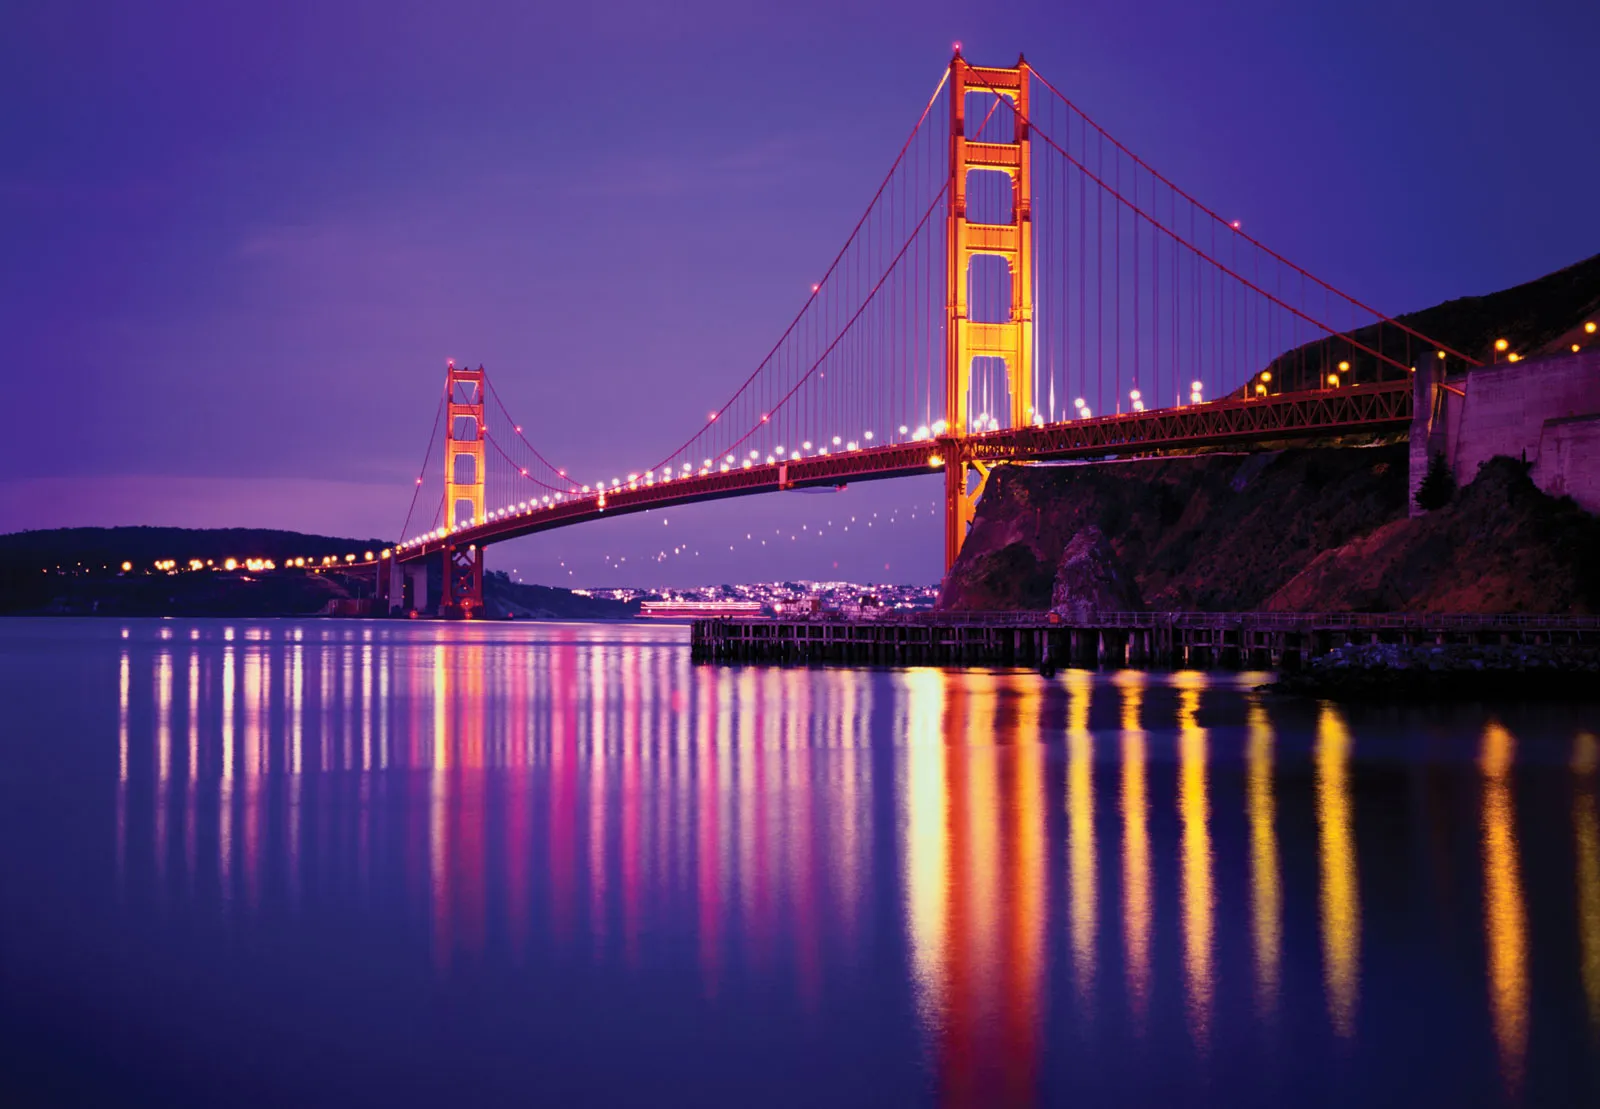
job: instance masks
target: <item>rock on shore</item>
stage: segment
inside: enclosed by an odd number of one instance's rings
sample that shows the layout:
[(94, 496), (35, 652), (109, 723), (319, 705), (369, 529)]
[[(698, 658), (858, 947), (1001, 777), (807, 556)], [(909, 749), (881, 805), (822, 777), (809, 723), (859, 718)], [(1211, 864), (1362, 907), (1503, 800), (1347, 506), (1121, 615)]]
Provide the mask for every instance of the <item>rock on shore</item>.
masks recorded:
[(1263, 688), (1271, 691), (1346, 700), (1562, 698), (1600, 701), (1600, 648), (1518, 645), (1405, 646), (1393, 644), (1364, 644), (1336, 648)]

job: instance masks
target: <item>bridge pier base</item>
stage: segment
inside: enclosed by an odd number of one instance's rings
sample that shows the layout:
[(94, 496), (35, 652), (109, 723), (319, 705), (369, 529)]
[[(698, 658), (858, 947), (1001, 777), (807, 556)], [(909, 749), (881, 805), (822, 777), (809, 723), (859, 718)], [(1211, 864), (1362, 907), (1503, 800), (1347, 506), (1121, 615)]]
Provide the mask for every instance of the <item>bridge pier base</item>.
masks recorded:
[(409, 611), (426, 612), (429, 606), (428, 587), (428, 576), (426, 562), (416, 561), (405, 566), (406, 588), (402, 593), (409, 592), (409, 597), (402, 596), (402, 607)]

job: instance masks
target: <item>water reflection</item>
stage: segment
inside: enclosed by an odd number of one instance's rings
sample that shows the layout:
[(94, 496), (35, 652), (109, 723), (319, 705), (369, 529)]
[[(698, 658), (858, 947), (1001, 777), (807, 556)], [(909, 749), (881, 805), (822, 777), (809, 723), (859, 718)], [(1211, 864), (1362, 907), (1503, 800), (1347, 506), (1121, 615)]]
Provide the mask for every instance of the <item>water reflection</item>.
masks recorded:
[(1361, 917), (1349, 775), (1351, 742), (1342, 713), (1333, 703), (1323, 702), (1317, 722), (1315, 748), (1316, 794), (1320, 855), (1321, 924), (1328, 1013), (1335, 1032), (1346, 1039), (1354, 1034), (1359, 996)]
[(1152, 887), (1148, 819), (1145, 734), (1141, 729), (1141, 707), (1146, 676), (1138, 671), (1124, 671), (1116, 676), (1122, 693), (1122, 734), (1121, 811), (1123, 823), (1123, 906), (1125, 967), (1130, 1009), (1137, 1030), (1142, 1031), (1148, 1007), (1150, 984), (1150, 943), (1152, 912)]
[(1184, 959), (1191, 1033), (1202, 1049), (1208, 1046), (1214, 986), (1212, 972), (1214, 917), (1209, 801), (1207, 789), (1207, 733), (1198, 723), (1199, 697), (1207, 682), (1203, 673), (1181, 672), (1172, 679), (1179, 692), (1177, 719), (1180, 766), (1178, 804), (1182, 826), (1182, 883)]
[(1275, 737), (1269, 715), (1261, 701), (1252, 699), (1249, 707), (1247, 768), (1248, 814), (1251, 848), (1252, 928), (1255, 957), (1257, 1011), (1263, 1018), (1271, 1016), (1277, 1006), (1282, 938), (1282, 893), (1280, 884), (1273, 781), (1273, 745)]
[(1511, 782), (1515, 738), (1499, 721), (1491, 721), (1484, 731), (1480, 764), (1484, 780), (1482, 819), (1483, 832), (1484, 908), (1489, 960), (1490, 1010), (1506, 1083), (1514, 1091), (1520, 1088), (1528, 1038), (1527, 925), (1523, 898)]
[(1069, 863), (1069, 920), (1074, 978), (1079, 1000), (1085, 1012), (1092, 1011), (1097, 950), (1097, 857), (1095, 839), (1093, 764), (1093, 738), (1088, 725), (1093, 684), (1088, 673), (1074, 670), (1067, 675), (1068, 701), (1066, 810)]
[[(1322, 1056), (1386, 1081), (1373, 1053), (1425, 1026), (1441, 1041), (1496, 1049), (1456, 1055), (1458, 1103), (1498, 1071), (1497, 1094), (1532, 1101), (1561, 1006), (1581, 1015), (1586, 1045), (1600, 1044), (1600, 830), (1594, 733), (1561, 725), (1558, 798), (1542, 824), (1516, 773), (1540, 749), (1516, 718), (1450, 717), (1456, 758), (1427, 764), (1444, 781), (1471, 882), (1450, 884), (1407, 840), (1439, 816), (1427, 794), (1381, 793), (1383, 808), (1361, 804), (1371, 767), (1416, 758), (1433, 731), (1380, 714), (1265, 700), (1226, 675), (1068, 672), (1049, 682), (1029, 673), (693, 667), (669, 632), (638, 631), (325, 625), (136, 628), (104, 655), (100, 775), (115, 778), (115, 827), (103, 826), (126, 913), (196, 911), (219, 927), (343, 936), (382, 925), (389, 960), (448, 994), (487, 980), (529, 983), (519, 1005), (597, 980), (637, 1007), (715, 1017), (755, 1006), (802, 1043), (861, 1043), (887, 1059), (916, 1057), (920, 1087), (895, 1085), (885, 1100), (1014, 1105), (1135, 1087), (1152, 1100), (1188, 1074), (1271, 1065), (1259, 1027), (1295, 1028), (1296, 1069), (1328, 1079)], [(1446, 890), (1448, 926), (1471, 922), (1466, 956), (1396, 907), (1409, 887)], [(1543, 959), (1570, 958), (1573, 973), (1533, 976), (1532, 935)], [(1466, 974), (1475, 998), (1464, 1014), (1457, 987)]]
[(1578, 927), (1580, 943), (1580, 972), (1586, 996), (1591, 1033), (1600, 1042), (1600, 811), (1596, 798), (1596, 780), (1600, 765), (1600, 744), (1592, 733), (1584, 732), (1577, 737), (1572, 763), (1575, 787), (1572, 808), (1572, 818), (1575, 844)]

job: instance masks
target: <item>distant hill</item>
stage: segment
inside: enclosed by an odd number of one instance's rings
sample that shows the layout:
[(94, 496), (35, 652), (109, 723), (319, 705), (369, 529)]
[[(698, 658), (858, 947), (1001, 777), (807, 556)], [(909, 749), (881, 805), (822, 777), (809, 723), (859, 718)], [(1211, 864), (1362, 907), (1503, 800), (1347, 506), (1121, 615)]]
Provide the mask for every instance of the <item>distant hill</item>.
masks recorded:
[(330, 555), (342, 559), (349, 553), (361, 558), (367, 551), (380, 551), (388, 541), (320, 536), (273, 529), (197, 529), (143, 526), (106, 528), (69, 528), (28, 531), (0, 535), (0, 563), (69, 569), (76, 567), (114, 569), (127, 560), (140, 570), (147, 569), (157, 560), (174, 559), (184, 564), (190, 559), (211, 560), (265, 558), (280, 563), (295, 558), (319, 559)]
[[(1596, 343), (1600, 338), (1582, 332), (1585, 321), (1600, 321), (1600, 254), (1531, 281), (1482, 296), (1458, 298), (1397, 317), (1397, 321), (1441, 344), (1486, 364), (1496, 359), (1495, 342), (1505, 338), (1510, 352), (1525, 357), (1566, 351), (1570, 342)], [(1317, 388), (1341, 360), (1351, 362), (1353, 381), (1368, 382), (1396, 376), (1393, 367), (1380, 367), (1377, 360), (1340, 338), (1326, 338), (1289, 350), (1264, 367), (1273, 373), (1272, 391)], [(1419, 358), (1433, 357), (1433, 347), (1405, 337), (1397, 328), (1374, 324), (1348, 333), (1355, 344), (1379, 351), (1403, 364), (1414, 365)], [(1254, 377), (1233, 394), (1241, 397), (1254, 387)], [(1452, 372), (1465, 368), (1452, 360), (1448, 367)]]
[[(267, 529), (193, 529), (158, 527), (52, 529), (0, 535), (0, 613), (87, 614), (130, 616), (295, 616), (319, 613), (330, 601), (372, 596), (372, 570), (319, 573), (281, 569), (291, 560), (301, 558), (316, 564), (325, 556), (361, 558), (386, 546), (383, 540), (330, 537)], [(486, 598), (491, 616), (573, 619), (618, 619), (637, 615), (638, 604), (576, 595), (568, 589), (511, 583), (504, 573), (489, 573), (486, 582)], [(270, 559), (281, 568), (271, 573), (154, 573), (155, 562), (172, 559), (185, 566), (192, 558), (221, 565), (229, 557), (242, 563), (247, 559)], [(442, 581), (442, 565), (430, 567), (430, 595), (437, 598)], [(121, 573), (122, 563), (132, 563), (133, 573)]]

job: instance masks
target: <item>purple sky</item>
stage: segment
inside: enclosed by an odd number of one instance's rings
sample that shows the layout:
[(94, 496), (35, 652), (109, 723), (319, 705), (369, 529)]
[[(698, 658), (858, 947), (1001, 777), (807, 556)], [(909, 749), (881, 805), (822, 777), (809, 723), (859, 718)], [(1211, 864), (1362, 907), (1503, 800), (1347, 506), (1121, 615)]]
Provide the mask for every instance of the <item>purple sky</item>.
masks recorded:
[[(80, 524), (261, 525), (384, 538), (400, 527), (448, 356), (486, 365), (541, 451), (575, 469), (611, 471), (676, 444), (751, 370), (843, 240), (937, 80), (955, 39), (972, 61), (1011, 64), (1019, 52), (1116, 135), (1204, 201), (1243, 217), (1257, 237), (1356, 296), (1394, 313), (1527, 279), (1600, 250), (1600, 148), (1590, 76), (1600, 19), (1594, 0), (1075, 3), (527, 4), (274, 3), (243, 11), (209, 3), (88, 4), (10, 0), (0, 47), (0, 312), (18, 421), (0, 449), (0, 530)], [(491, 551), (490, 566), (566, 584), (699, 582), (807, 575), (935, 581), (940, 557), (933, 478), (712, 504), (530, 537)], [(648, 564), (666, 533), (702, 553)], [(844, 534), (842, 521), (876, 512), (881, 524)]]

